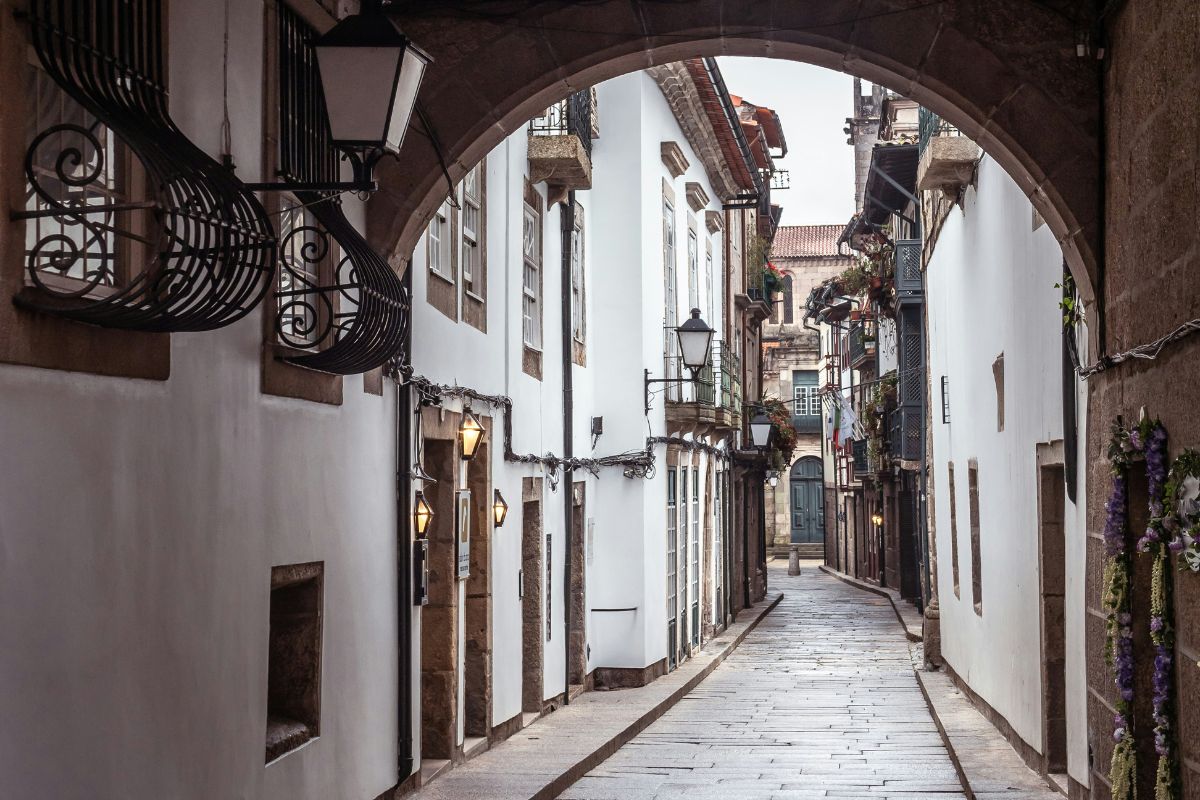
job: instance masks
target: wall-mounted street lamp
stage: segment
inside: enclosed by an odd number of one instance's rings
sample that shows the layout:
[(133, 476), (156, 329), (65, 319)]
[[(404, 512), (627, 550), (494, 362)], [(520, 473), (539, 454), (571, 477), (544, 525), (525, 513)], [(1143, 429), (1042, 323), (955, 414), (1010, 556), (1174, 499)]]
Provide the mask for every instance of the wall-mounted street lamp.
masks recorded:
[(761, 451), (765, 450), (770, 443), (771, 436), (773, 431), (773, 425), (770, 419), (761, 409), (750, 422), (750, 432), (753, 445)]
[(882, 515), (878, 512), (876, 512), (871, 515), (871, 522), (877, 527), (882, 526), (884, 519)]
[(700, 317), (700, 309), (693, 308), (689, 319), (675, 329), (683, 364), (691, 373), (691, 379), (677, 378), (651, 378), (649, 369), (645, 370), (644, 398), (646, 414), (650, 409), (650, 385), (654, 383), (677, 384), (685, 382), (696, 382), (699, 377), (699, 372), (708, 364), (714, 332)]
[(493, 511), (495, 527), (499, 528), (503, 526), (508, 510), (508, 506), (503, 497), (499, 489), (495, 489), (494, 494)]
[(473, 459), (484, 436), (484, 429), (468, 408), (464, 409), (462, 421), (460, 425), (459, 432), (462, 459), (468, 461)]
[(370, 192), (377, 190), (373, 177), (374, 166), (382, 157), (399, 151), (410, 123), (420, 85), (431, 57), (403, 35), (383, 9), (383, 0), (363, 0), (360, 13), (346, 17), (313, 43), (328, 119), (332, 145), (341, 151), (352, 166), (354, 177), (350, 183), (306, 184), (287, 183), (247, 184), (247, 188), (257, 191), (347, 191)]
[(422, 491), (416, 491), (414, 499), (414, 508), (413, 515), (417, 536), (421, 538), (425, 537), (428, 528), (431, 521), (434, 516), (434, 512), (425, 499)]
[(768, 484), (772, 487), (777, 487), (779, 480), (779, 475), (778, 471), (774, 470), (769, 470), (767, 473), (767, 480)]

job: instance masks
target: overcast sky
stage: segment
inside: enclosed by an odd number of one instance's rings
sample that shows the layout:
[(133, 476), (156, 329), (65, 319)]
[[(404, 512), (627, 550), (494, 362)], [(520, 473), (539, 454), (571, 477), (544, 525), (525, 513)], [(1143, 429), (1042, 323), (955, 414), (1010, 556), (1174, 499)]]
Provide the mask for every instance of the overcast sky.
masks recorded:
[(772, 193), (772, 201), (783, 206), (782, 225), (845, 224), (854, 211), (853, 148), (846, 143), (845, 118), (851, 115), (853, 86), (851, 76), (804, 63), (778, 59), (721, 57), (717, 60), (729, 92), (742, 96), (751, 103), (770, 107), (778, 111), (789, 148), (787, 157), (776, 163), (790, 172), (791, 189)]

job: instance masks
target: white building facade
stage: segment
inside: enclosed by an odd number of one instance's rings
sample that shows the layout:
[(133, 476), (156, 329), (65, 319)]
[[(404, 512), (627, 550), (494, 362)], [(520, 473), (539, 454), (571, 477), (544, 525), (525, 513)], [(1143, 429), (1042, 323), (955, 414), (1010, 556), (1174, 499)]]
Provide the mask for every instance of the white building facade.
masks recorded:
[[(754, 210), (723, 208), (741, 190), (719, 148), (698, 154), (691, 140), (715, 140), (712, 118), (693, 114), (690, 140), (657, 80), (640, 72), (597, 88), (596, 107), (610, 109), (592, 154), (593, 188), (572, 193), (546, 169), (554, 154), (530, 155), (542, 135), (519, 130), (463, 181), (413, 255), (376, 251), (367, 239), (364, 202), (326, 188), (351, 178), (325, 139), (310, 39), (335, 25), (335, 2), (173, 2), (164, 17), (157, 2), (112, 4), (120, 23), (100, 35), (85, 6), (3, 3), (6, 106), (22, 119), (0, 143), (0, 165), (19, 213), (0, 227), (4, 292), (0, 372), (3, 485), (0, 489), (2, 640), (14, 643), (0, 666), (3, 786), (21, 797), (376, 798), (432, 768), (467, 757), (592, 682), (644, 683), (677, 663), (739, 609), (724, 510), (732, 429), (670, 427), (661, 391), (645, 412), (644, 376), (687, 375), (664, 357), (664, 325), (697, 307), (723, 342), (731, 323), (727, 229), (754, 226)], [(64, 60), (79, 57), (104, 91), (73, 80)], [(735, 409), (676, 386), (676, 402)], [(666, 263), (668, 218), (674, 230), (673, 273)], [(119, 103), (146, 111), (129, 127)], [(668, 615), (677, 615), (674, 651), (668, 643)], [(675, 496), (675, 539), (667, 515)]]
[[(936, 231), (926, 242), (931, 444), (929, 484), (932, 492), (942, 659), (956, 677), (1007, 725), (1000, 725), (1035, 767), (1052, 774), (1067, 774), (1082, 786), (1088, 785), (1084, 626), (1085, 470), (1077, 468), (1083, 453), (1086, 396), (1064, 353), (1063, 313), (1059, 306), (1064, 272), (1061, 249), (1014, 180), (986, 155), (978, 160), (974, 181), (963, 186), (957, 206), (931, 191), (924, 193)], [(945, 161), (945, 151), (930, 147), (922, 162)]]

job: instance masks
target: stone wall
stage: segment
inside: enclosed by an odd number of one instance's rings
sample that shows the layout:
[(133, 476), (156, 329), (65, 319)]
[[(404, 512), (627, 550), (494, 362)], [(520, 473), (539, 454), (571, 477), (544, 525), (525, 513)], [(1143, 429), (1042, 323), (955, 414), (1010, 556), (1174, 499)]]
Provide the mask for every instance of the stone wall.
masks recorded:
[[(1106, 90), (1106, 251), (1107, 349), (1110, 354), (1156, 339), (1183, 322), (1200, 316), (1200, 292), (1196, 291), (1194, 277), (1200, 255), (1200, 236), (1195, 223), (1200, 182), (1197, 165), (1200, 122), (1200, 9), (1192, 0), (1130, 0), (1111, 20)], [(1200, 415), (1195, 414), (1196, 388), (1200, 383), (1200, 339), (1194, 338), (1166, 349), (1157, 361), (1132, 361), (1089, 380), (1088, 453), (1089, 512), (1088, 573), (1089, 732), (1095, 753), (1091, 796), (1103, 800), (1110, 797), (1106, 782), (1111, 747), (1113, 681), (1103, 659), (1104, 623), (1101, 615), (1104, 505), (1111, 483), (1104, 454), (1110, 424), (1119, 413), (1132, 422), (1143, 407), (1167, 426), (1171, 457), (1200, 442)], [(1181, 756), (1185, 798), (1200, 798), (1200, 671), (1196, 666), (1200, 652), (1200, 577), (1177, 573), (1175, 591)], [(1152, 783), (1153, 764), (1145, 764), (1142, 771)], [(1094, 309), (1090, 328), (1098, 328)]]

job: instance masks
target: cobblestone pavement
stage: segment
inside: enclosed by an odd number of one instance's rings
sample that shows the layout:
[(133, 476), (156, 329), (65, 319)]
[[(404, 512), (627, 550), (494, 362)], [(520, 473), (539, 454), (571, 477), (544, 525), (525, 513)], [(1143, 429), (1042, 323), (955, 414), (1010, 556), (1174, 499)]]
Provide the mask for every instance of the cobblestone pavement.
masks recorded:
[(565, 800), (805, 800), (809, 798), (888, 798), (949, 800), (966, 797), (918, 686), (903, 631), (888, 600), (847, 585), (809, 566), (800, 577), (787, 577), (785, 569), (771, 569), (770, 590), (785, 592), (782, 602), (708, 678), (657, 721), (559, 796)]

